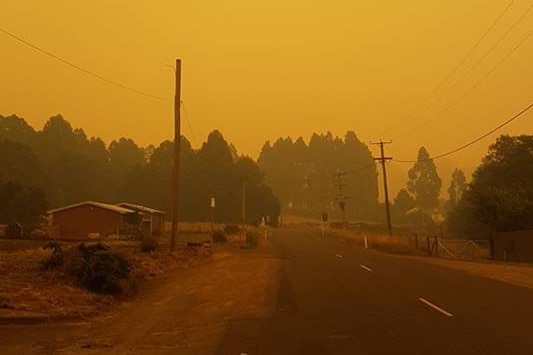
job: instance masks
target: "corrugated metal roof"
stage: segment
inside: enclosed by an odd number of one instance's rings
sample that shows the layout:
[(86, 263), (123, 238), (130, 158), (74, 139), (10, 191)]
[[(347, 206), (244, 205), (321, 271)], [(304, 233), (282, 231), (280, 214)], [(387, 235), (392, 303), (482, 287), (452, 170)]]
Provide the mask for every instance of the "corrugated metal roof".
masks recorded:
[(78, 207), (85, 205), (89, 205), (122, 214), (126, 214), (135, 213), (134, 210), (123, 207), (116, 205), (110, 204), (91, 201), (87, 201), (79, 203), (59, 208), (47, 211), (48, 214), (50, 214), (70, 209)]
[(165, 214), (165, 212), (151, 208), (145, 206), (133, 204), (131, 203), (123, 202), (116, 205), (123, 207), (135, 210), (140, 212), (143, 211), (154, 214)]

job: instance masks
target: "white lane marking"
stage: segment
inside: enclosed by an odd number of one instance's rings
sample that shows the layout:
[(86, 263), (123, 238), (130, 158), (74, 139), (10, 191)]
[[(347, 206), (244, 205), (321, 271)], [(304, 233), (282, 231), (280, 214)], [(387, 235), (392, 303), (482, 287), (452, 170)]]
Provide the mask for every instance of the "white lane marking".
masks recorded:
[(432, 303), (423, 298), (419, 298), (420, 301), (430, 307), (446, 316), (451, 317), (453, 316), (453, 314), (448, 312)]
[(370, 272), (374, 271), (370, 268), (362, 264), (359, 265), (359, 266), (364, 269)]
[(343, 255), (339, 254), (337, 254), (335, 255), (339, 258), (343, 258)]

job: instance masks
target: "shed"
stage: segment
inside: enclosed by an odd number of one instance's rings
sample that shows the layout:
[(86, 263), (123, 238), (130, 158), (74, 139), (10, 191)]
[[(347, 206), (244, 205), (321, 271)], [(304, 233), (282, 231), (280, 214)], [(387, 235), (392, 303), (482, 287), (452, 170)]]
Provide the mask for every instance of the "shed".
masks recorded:
[(122, 207), (135, 211), (140, 214), (141, 218), (142, 228), (145, 236), (160, 235), (163, 233), (164, 229), (165, 216), (165, 212), (148, 207), (131, 203), (124, 202), (116, 205)]
[(47, 212), (49, 216), (49, 233), (50, 237), (60, 239), (86, 239), (92, 237), (108, 236), (113, 234), (119, 236), (126, 226), (136, 224), (136, 213), (134, 210), (119, 206), (110, 204), (91, 201), (87, 201), (75, 204), (51, 210)]

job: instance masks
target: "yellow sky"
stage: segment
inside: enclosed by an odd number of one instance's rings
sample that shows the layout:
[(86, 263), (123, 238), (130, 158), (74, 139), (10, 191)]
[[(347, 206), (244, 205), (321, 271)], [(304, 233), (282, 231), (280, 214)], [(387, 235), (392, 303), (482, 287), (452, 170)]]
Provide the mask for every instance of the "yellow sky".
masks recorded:
[[(2, 27), (77, 64), (111, 79), (156, 95), (173, 97), (172, 71), (166, 66), (179, 57), (183, 60), (183, 99), (197, 142), (201, 142), (212, 129), (220, 129), (239, 151), (256, 157), (264, 141), (287, 135), (308, 137), (313, 131), (341, 134), (353, 129), (363, 141), (394, 137), (394, 143), (387, 148), (395, 158), (413, 159), (420, 144), (436, 155), (481, 135), (533, 101), (533, 37), (529, 40), (475, 90), (442, 115), (441, 110), (466, 92), (533, 29), (533, 10), (470, 75), (434, 105), (402, 125), (398, 124), (453, 68), (511, 0), (402, 0), (359, 1), (355, 0), (272, 0), (265, 2), (247, 0), (145, 1), (122, 0), (66, 1), (19, 1), (4, 1), (1, 7)], [(74, 70), (0, 34), (0, 115), (18, 114), (38, 128), (52, 115), (62, 113), (74, 126), (84, 128), (89, 135), (98, 135), (108, 142), (121, 136), (131, 137), (142, 145), (157, 143), (172, 136), (172, 106), (116, 88)], [(533, 2), (516, 0), (499, 24), (452, 79), (451, 83), (468, 70), (526, 10)], [(449, 164), (465, 167), (476, 166), (494, 135), (476, 146), (450, 158)], [(501, 132), (510, 134), (533, 133), (533, 113), (529, 113)], [(183, 132), (195, 143), (188, 125), (183, 121)]]

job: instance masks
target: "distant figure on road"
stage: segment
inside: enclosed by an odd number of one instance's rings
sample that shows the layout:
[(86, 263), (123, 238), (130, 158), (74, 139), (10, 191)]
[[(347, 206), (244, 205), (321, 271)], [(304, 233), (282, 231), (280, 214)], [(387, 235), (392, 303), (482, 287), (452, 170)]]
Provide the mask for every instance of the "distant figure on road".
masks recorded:
[(322, 225), (321, 232), (322, 230), (322, 235), (325, 235), (326, 231), (327, 224), (328, 220), (328, 215), (327, 211), (324, 211), (322, 215)]

